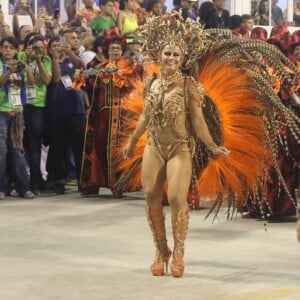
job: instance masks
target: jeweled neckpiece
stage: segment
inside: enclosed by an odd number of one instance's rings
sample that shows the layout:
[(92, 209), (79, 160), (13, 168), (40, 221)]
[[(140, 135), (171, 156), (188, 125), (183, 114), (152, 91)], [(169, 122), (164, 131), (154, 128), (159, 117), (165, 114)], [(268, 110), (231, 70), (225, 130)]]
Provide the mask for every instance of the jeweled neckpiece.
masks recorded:
[(158, 78), (159, 87), (164, 91), (166, 91), (170, 85), (178, 84), (182, 78), (182, 73), (179, 71), (178, 71), (168, 76), (161, 73), (159, 73)]

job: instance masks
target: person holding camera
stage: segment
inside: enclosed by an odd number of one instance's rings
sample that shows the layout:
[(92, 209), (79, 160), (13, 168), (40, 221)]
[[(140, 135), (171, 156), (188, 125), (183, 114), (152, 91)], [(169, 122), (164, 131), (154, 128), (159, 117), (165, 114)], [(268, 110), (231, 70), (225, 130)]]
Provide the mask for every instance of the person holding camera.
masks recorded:
[(25, 130), (24, 137), (24, 144), (30, 168), (30, 183), (32, 190), (35, 194), (39, 194), (44, 185), (40, 167), (41, 159), (41, 149), (43, 136), (45, 125), (45, 116), (46, 96), (47, 86), (50, 82), (52, 77), (52, 62), (49, 56), (45, 55), (44, 40), (42, 36), (36, 33), (32, 33), (25, 37), (25, 52), (19, 52), (19, 58), (28, 63), (33, 71), (35, 79), (35, 85), (27, 89), (27, 103), (24, 109)]
[(29, 199), (33, 198), (34, 196), (29, 187), (29, 179), (23, 146), (23, 107), (27, 102), (26, 87), (34, 85), (34, 78), (33, 73), (28, 65), (21, 62), (16, 59), (18, 48), (18, 42), (14, 37), (10, 36), (3, 38), (0, 44), (2, 55), (0, 62), (0, 200), (4, 199), (10, 191), (9, 183), (12, 181), (16, 184), (16, 189), (20, 196)]
[(81, 46), (78, 33), (74, 30), (69, 30), (62, 33), (61, 37), (56, 37), (50, 40), (48, 46), (48, 50), (53, 62), (52, 69), (53, 76), (51, 84), (48, 86), (47, 105), (47, 115), (49, 138), (49, 149), (47, 161), (47, 169), (49, 176), (54, 183), (54, 191), (58, 194), (64, 194), (66, 181), (70, 172), (66, 157), (66, 153), (71, 150), (74, 157), (77, 179), (79, 180), (80, 175), (85, 129), (85, 113), (83, 91), (74, 89), (72, 84), (76, 68), (82, 68), (83, 64), (79, 56), (79, 47)]

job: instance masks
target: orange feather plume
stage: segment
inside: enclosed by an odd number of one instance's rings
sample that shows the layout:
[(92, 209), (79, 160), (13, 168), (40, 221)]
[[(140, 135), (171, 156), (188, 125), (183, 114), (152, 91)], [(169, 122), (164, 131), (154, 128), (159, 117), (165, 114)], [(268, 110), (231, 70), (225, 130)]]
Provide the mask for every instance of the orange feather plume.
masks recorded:
[(267, 155), (267, 151), (264, 144), (265, 131), (261, 115), (266, 108), (256, 99), (255, 91), (244, 86), (249, 85), (249, 78), (246, 73), (223, 63), (213, 61), (208, 58), (202, 67), (198, 79), (198, 81), (204, 84), (206, 93), (212, 98), (217, 107), (221, 121), (223, 137), (223, 144), (230, 150), (230, 154), (226, 157), (222, 156), (211, 160), (200, 176), (198, 183), (200, 195), (203, 196), (214, 197), (218, 195), (226, 195), (230, 192), (242, 200), (245, 193), (245, 189), (253, 191), (257, 185), (259, 177), (263, 176), (265, 164), (264, 159)]

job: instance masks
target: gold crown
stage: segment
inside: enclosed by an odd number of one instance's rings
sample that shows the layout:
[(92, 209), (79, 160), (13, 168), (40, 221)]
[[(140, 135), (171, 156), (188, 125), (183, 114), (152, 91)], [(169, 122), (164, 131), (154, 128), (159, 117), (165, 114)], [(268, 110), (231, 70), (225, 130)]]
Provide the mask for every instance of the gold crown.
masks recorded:
[(163, 16), (151, 17), (147, 18), (146, 23), (140, 27), (138, 34), (139, 40), (141, 41), (143, 50), (148, 58), (155, 63), (159, 63), (160, 53), (164, 46), (169, 45), (175, 45), (181, 48), (184, 56), (182, 67), (183, 69), (189, 68), (192, 63), (197, 59), (204, 47), (204, 43), (205, 35), (200, 23), (189, 19), (184, 20), (177, 12), (167, 13)]

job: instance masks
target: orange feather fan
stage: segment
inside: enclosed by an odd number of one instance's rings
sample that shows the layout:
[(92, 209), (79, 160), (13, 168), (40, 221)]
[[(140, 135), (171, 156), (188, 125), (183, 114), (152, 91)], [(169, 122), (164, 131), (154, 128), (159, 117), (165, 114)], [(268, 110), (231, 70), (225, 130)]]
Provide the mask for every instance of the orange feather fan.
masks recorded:
[(245, 189), (252, 191), (256, 188), (260, 176), (263, 176), (265, 164), (264, 159), (266, 156), (267, 151), (264, 144), (265, 131), (262, 119), (262, 114), (266, 108), (256, 99), (255, 91), (249, 88), (249, 77), (245, 72), (243, 73), (238, 69), (220, 62), (215, 62), (208, 57), (202, 67), (198, 79), (198, 81), (204, 84), (206, 93), (212, 98), (218, 110), (220, 118), (223, 137), (223, 144), (230, 150), (230, 154), (226, 157), (222, 156), (211, 160), (200, 176), (199, 181), (199, 191), (201, 196), (214, 197), (220, 195), (228, 195), (229, 192), (233, 193), (237, 198), (242, 200), (245, 193)]

